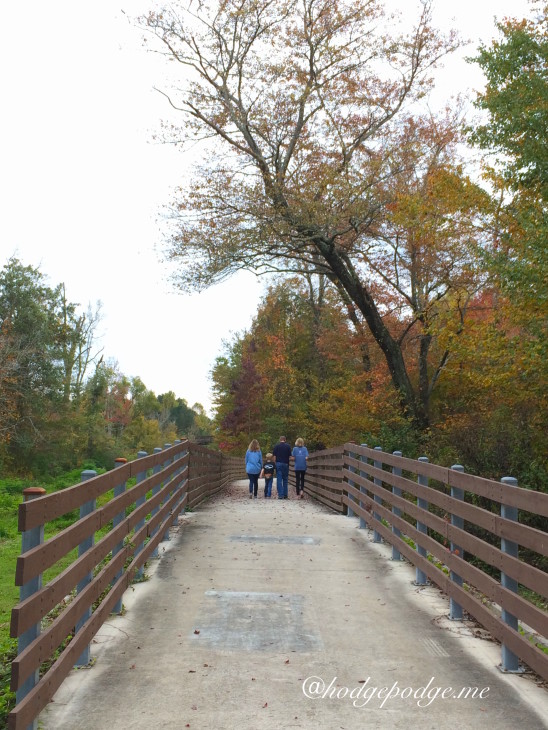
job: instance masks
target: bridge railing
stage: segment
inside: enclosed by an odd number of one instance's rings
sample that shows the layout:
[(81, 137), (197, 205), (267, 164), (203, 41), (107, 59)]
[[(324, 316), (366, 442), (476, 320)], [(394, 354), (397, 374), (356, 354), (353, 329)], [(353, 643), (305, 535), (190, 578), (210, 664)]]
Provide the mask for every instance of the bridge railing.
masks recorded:
[[(323, 504), (341, 513), (346, 512), (346, 508), (343, 502), (343, 454), (344, 450), (342, 446), (311, 453), (308, 458), (305, 485), (305, 492)], [(293, 468), (290, 468), (289, 481), (291, 485), (295, 486), (295, 477)]]
[[(449, 468), (429, 463), (426, 457), (415, 460), (403, 457), (401, 452), (388, 453), (351, 442), (341, 447), (312, 453), (309, 457), (305, 485), (306, 493), (338, 512), (359, 518), (360, 526), (373, 529), (373, 541), (392, 544), (392, 559), (399, 560), (403, 555), (416, 569), (416, 585), (424, 585), (430, 580), (450, 597), (450, 619), (462, 619), (465, 611), (502, 644), (501, 671), (521, 672), (520, 660), (548, 681), (548, 613), (540, 605), (548, 599), (548, 572), (538, 567), (548, 555), (548, 531), (519, 522), (519, 517), (527, 514), (535, 520), (548, 517), (548, 494), (518, 487), (516, 480), (510, 477), (497, 481), (466, 474), (459, 464)], [(523, 560), (524, 550), (534, 559)], [(535, 593), (537, 601), (528, 600)]]
[(502, 644), (501, 671), (519, 672), (519, 659), (544, 678), (548, 680), (548, 613), (517, 592), (520, 585), (546, 600), (548, 596), (548, 573), (520, 557), (520, 550), (526, 549), (539, 558), (548, 556), (548, 532), (518, 522), (518, 510), (548, 518), (548, 494), (518, 487), (515, 479), (503, 478), (500, 482), (466, 474), (460, 464), (448, 468), (429, 463), (425, 457), (415, 460), (404, 458), (398, 451), (391, 454), (347, 442), (344, 447), (344, 483), (342, 500), (349, 512), (360, 518), (360, 525), (373, 529), (373, 541), (383, 540), (392, 545), (392, 559), (400, 559), (400, 553), (416, 567), (416, 585), (426, 584), (428, 578), (450, 597), (450, 619), (461, 619), (465, 610)]
[[(40, 489), (26, 490), (25, 501), (19, 508), (19, 528), (22, 534), (22, 553), (17, 560), (15, 584), (20, 586), (20, 602), (12, 609), (11, 636), (18, 639), (18, 654), (12, 663), (11, 689), (16, 692), (16, 705), (8, 717), (9, 728), (17, 730), (34, 726), (36, 717), (50, 700), (74, 665), (88, 664), (90, 642), (110, 614), (122, 611), (122, 596), (133, 581), (142, 577), (144, 564), (151, 557), (158, 556), (158, 544), (169, 537), (169, 528), (185, 508), (194, 506), (221, 489), (224, 484), (242, 476), (242, 459), (225, 456), (188, 441), (155, 449), (151, 456), (141, 451), (135, 461), (118, 460), (118, 467), (98, 477), (94, 471), (83, 472), (81, 484), (50, 494)], [(78, 509), (80, 518), (44, 542), (44, 529), (47, 524)], [(43, 573), (60, 561), (70, 564), (44, 585)], [(50, 666), (40, 679), (40, 667)]]

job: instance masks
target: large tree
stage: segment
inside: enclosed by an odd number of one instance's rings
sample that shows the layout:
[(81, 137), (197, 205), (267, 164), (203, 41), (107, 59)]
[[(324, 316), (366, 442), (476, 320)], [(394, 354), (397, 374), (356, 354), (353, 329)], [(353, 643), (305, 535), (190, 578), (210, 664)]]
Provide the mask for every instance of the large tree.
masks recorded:
[(500, 35), (488, 46), (481, 46), (475, 60), (486, 76), (486, 87), (479, 95), (475, 105), (485, 113), (484, 122), (473, 129), (472, 140), (494, 156), (488, 176), (500, 194), (499, 243), (495, 258), (503, 286), (533, 308), (541, 307), (544, 318), (548, 311), (548, 259), (546, 243), (548, 234), (548, 4), (543, 0), (533, 4), (532, 16), (526, 20), (507, 19), (496, 24)]
[(173, 130), (172, 141), (206, 140), (202, 170), (182, 192), (174, 208), (171, 255), (181, 263), (180, 286), (203, 287), (227, 277), (238, 269), (324, 273), (337, 287), (350, 312), (366, 324), (383, 353), (403, 410), (422, 428), (428, 423), (428, 405), (406, 363), (400, 334), (391, 330), (382, 298), (377, 297), (379, 274), (367, 253), (370, 241), (379, 241), (379, 231), (395, 187), (390, 182), (409, 173), (410, 157), (401, 153), (413, 147), (422, 130), (409, 119), (428, 90), (434, 65), (458, 44), (454, 36), (442, 37), (431, 26), (431, 0), (422, 0), (416, 26), (397, 36), (397, 22), (384, 16), (383, 4), (375, 0), (215, 0), (150, 13), (141, 22), (161, 43), (160, 48), (183, 68), (183, 83), (166, 93), (172, 106), (184, 114), (183, 128)]
[[(62, 432), (61, 421), (73, 417), (89, 364), (93, 361), (93, 336), (98, 317), (89, 309), (87, 314), (78, 314), (76, 305), (67, 301), (63, 284), (51, 288), (39, 270), (11, 258), (0, 271), (0, 443), (15, 466), (28, 468), (39, 453), (52, 450), (52, 431)], [(71, 428), (67, 426), (66, 433), (71, 432)]]
[(473, 130), (472, 139), (490, 155), (486, 158), (488, 179), (498, 192), (500, 201), (496, 223), (497, 242), (488, 262), (507, 301), (503, 302), (509, 337), (519, 369), (513, 388), (537, 406), (538, 431), (545, 432), (548, 407), (548, 235), (548, 2), (538, 0), (532, 4), (530, 17), (523, 19), (508, 18), (497, 24), (499, 34), (490, 45), (481, 47), (474, 61), (479, 64), (486, 77), (485, 89), (478, 94), (477, 105), (483, 112), (482, 123)]

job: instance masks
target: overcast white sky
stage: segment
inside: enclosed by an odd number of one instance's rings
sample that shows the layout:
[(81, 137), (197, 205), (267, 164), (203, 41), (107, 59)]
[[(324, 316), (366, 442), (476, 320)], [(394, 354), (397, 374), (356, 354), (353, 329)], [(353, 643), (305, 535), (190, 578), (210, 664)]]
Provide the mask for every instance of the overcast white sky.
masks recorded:
[[(171, 289), (168, 267), (160, 261), (163, 242), (158, 218), (161, 207), (171, 199), (171, 189), (188, 177), (188, 162), (172, 148), (151, 142), (160, 120), (170, 115), (165, 100), (151, 87), (161, 84), (161, 65), (142, 48), (140, 34), (127, 19), (152, 7), (146, 0), (94, 0), (85, 4), (76, 0), (27, 0), (3, 4), (0, 34), (2, 113), (0, 117), (0, 268), (13, 254), (25, 264), (38, 267), (52, 286), (65, 281), (68, 299), (83, 306), (101, 300), (104, 317), (99, 329), (105, 357), (117, 360), (121, 371), (128, 376), (138, 376), (157, 394), (171, 390), (191, 404), (199, 402), (210, 409), (209, 370), (230, 334), (249, 327), (264, 286), (251, 275), (243, 275), (198, 295), (183, 295)], [(437, 0), (436, 18), (440, 26), (457, 28), (473, 43), (448, 65), (439, 85), (444, 95), (482, 86), (480, 71), (461, 60), (494, 34), (494, 15), (524, 17), (529, 9), (528, 0)]]

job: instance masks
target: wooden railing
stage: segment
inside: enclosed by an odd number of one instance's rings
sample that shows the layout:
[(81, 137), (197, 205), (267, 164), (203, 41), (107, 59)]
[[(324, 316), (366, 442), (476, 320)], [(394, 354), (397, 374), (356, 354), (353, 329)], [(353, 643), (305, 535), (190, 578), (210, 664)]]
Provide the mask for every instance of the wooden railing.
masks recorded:
[(401, 554), (416, 567), (416, 585), (432, 581), (450, 597), (450, 618), (459, 620), (465, 610), (502, 644), (501, 670), (512, 672), (520, 671), (519, 659), (544, 678), (548, 680), (548, 613), (518, 592), (520, 586), (536, 594), (538, 599), (548, 599), (548, 573), (519, 558), (520, 548), (541, 556), (548, 557), (548, 532), (518, 522), (518, 511), (548, 518), (548, 494), (518, 487), (515, 479), (505, 478), (500, 482), (466, 474), (459, 465), (448, 468), (429, 463), (425, 457), (418, 460), (406, 459), (398, 452), (391, 454), (349, 442), (339, 449), (316, 452), (310, 456), (305, 485), (306, 492), (329, 507), (360, 519), (360, 526), (371, 528), (374, 542), (384, 541), (392, 545), (392, 558), (399, 560)]
[[(101, 476), (85, 472), (81, 484), (47, 495), (28, 494), (31, 499), (20, 506), (19, 526), (23, 536), (23, 551), (17, 562), (16, 584), (21, 586), (21, 600), (12, 611), (11, 634), (19, 639), (19, 653), (12, 665), (12, 689), (17, 692), (17, 704), (9, 717), (10, 729), (27, 728), (51, 698), (74, 665), (88, 663), (89, 643), (110, 613), (120, 611), (123, 593), (141, 572), (147, 559), (153, 556), (179, 513), (220, 490), (225, 483), (244, 477), (243, 459), (225, 456), (186, 441), (126, 463)], [(465, 474), (460, 466), (448, 468), (429, 463), (425, 458), (414, 460), (348, 442), (342, 447), (316, 452), (309, 456), (305, 493), (337, 512), (360, 518), (360, 526), (373, 530), (373, 541), (391, 543), (393, 560), (403, 556), (415, 566), (417, 585), (432, 581), (450, 597), (450, 616), (458, 620), (466, 611), (502, 643), (502, 670), (519, 672), (519, 659), (548, 680), (548, 656), (537, 644), (548, 643), (548, 613), (517, 592), (520, 586), (548, 599), (548, 573), (520, 559), (519, 548), (548, 557), (548, 532), (518, 522), (518, 511), (548, 517), (548, 495), (519, 487), (510, 477), (499, 482)], [(44, 543), (44, 525), (79, 508), (80, 518)], [(42, 587), (42, 574), (78, 547), (78, 558)], [(38, 668), (58, 654), (57, 659), (40, 680)], [(42, 632), (40, 622), (55, 612), (56, 616)], [(126, 482), (134, 477), (136, 484), (126, 489)]]
[[(9, 728), (17, 730), (31, 726), (74, 665), (83, 665), (89, 663), (89, 644), (110, 613), (122, 611), (122, 596), (135, 578), (141, 577), (145, 562), (158, 554), (158, 544), (168, 537), (169, 528), (186, 507), (193, 507), (219, 490), (226, 483), (244, 476), (243, 460), (222, 455), (187, 441), (156, 450), (151, 456), (139, 451), (140, 458), (131, 462), (120, 461), (116, 469), (99, 476), (92, 472), (83, 472), (81, 484), (53, 493), (40, 495), (44, 490), (30, 490), (19, 509), (19, 528), (22, 533), (23, 549), (16, 566), (16, 585), (21, 586), (21, 600), (12, 611), (11, 636), (18, 639), (19, 652), (12, 664), (11, 689), (16, 692), (17, 704), (9, 716)], [(80, 519), (44, 542), (44, 525), (75, 510), (80, 510)], [(79, 556), (46, 585), (42, 585), (44, 571), (70, 556), (77, 547)], [(54, 662), (40, 679), (39, 672), (42, 664)], [(41, 623), (47, 616), (52, 621), (41, 631)], [(133, 478), (136, 484), (126, 489), (126, 483)], [(95, 544), (95, 534), (100, 531), (100, 537)]]
[[(315, 452), (308, 456), (305, 486), (305, 491), (322, 503), (330, 508), (342, 513), (346, 509), (343, 503), (343, 447), (338, 447)], [(296, 483), (293, 469), (291, 467), (289, 481), (292, 486)]]

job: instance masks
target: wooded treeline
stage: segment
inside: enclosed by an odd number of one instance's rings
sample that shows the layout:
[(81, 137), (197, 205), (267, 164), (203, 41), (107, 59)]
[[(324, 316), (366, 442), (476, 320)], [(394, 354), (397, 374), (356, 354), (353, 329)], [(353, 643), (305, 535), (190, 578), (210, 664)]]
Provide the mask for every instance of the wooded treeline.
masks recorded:
[[(305, 437), (311, 449), (334, 446), (350, 439), (402, 451), (412, 457), (424, 452), (439, 463), (461, 463), (473, 473), (498, 478), (509, 473), (531, 488), (548, 490), (548, 364), (548, 143), (548, 4), (534, 2), (530, 18), (499, 22), (497, 39), (471, 59), (485, 74), (486, 86), (475, 102), (483, 116), (468, 123), (457, 108), (441, 114), (405, 113), (395, 104), (390, 121), (378, 118), (381, 92), (372, 100), (373, 71), (351, 78), (356, 68), (340, 70), (334, 96), (322, 106), (327, 77), (316, 87), (329, 47), (331, 79), (344, 51), (332, 45), (310, 55), (311, 75), (298, 77), (305, 86), (291, 95), (309, 115), (306, 129), (288, 111), (283, 123), (257, 121), (259, 98), (246, 105), (245, 93), (232, 93), (234, 76), (245, 89), (245, 63), (254, 39), (231, 44), (235, 65), (223, 74), (224, 54), (202, 49), (210, 65), (202, 87), (218, 89), (217, 106), (226, 108), (226, 119), (211, 115), (214, 95), (194, 99), (189, 116), (235, 147), (249, 170), (255, 163), (262, 190), (238, 179), (238, 162), (231, 162), (233, 194), (220, 193), (213, 175), (213, 202), (205, 203), (205, 183), (196, 183), (191, 199), (203, 202), (201, 223), (184, 216), (190, 200), (182, 200), (175, 212), (172, 256), (182, 264), (185, 279), (197, 281), (187, 262), (188, 251), (203, 251), (212, 279), (237, 267), (266, 271), (271, 286), (249, 331), (234, 337), (212, 370), (222, 448), (239, 451), (254, 436), (268, 448), (282, 434)], [(323, 37), (336, 33), (335, 17), (354, 28), (351, 12), (345, 3), (303, 3), (310, 10), (302, 30), (313, 48), (314, 25), (322, 20)], [(178, 25), (155, 19), (176, 60), (187, 64), (192, 54)], [(420, 50), (399, 101), (418, 83)], [(225, 40), (229, 19), (221, 12), (211, 27)], [(221, 253), (189, 236), (207, 230)], [(293, 172), (279, 163), (283, 149), (296, 157)], [(351, 165), (350, 139), (364, 152), (359, 164)], [(330, 103), (316, 141), (312, 127), (315, 113), (323, 114)], [(217, 233), (222, 198), (227, 209), (223, 231)], [(314, 88), (321, 113), (306, 107)], [(272, 93), (285, 100), (285, 77)], [(267, 23), (256, 20), (255, 30), (268, 34)], [(376, 124), (387, 132), (382, 140), (371, 131)], [(386, 88), (382, 110), (394, 101)], [(423, 14), (417, 33), (429, 25)], [(339, 134), (340, 150), (329, 133)]]
[[(199, 166), (177, 192), (172, 205), (169, 251), (183, 290), (204, 288), (244, 268), (264, 276), (268, 289), (250, 331), (235, 336), (213, 366), (216, 439), (222, 449), (239, 453), (253, 436), (269, 447), (283, 431), (290, 438), (303, 436), (311, 449), (356, 440), (447, 463), (461, 462), (468, 470), (487, 476), (513, 475), (536, 488), (547, 488), (548, 276), (548, 106), (548, 3), (532, 2), (530, 18), (499, 22), (497, 39), (470, 60), (485, 73), (486, 87), (476, 98), (479, 120), (470, 120), (455, 99), (437, 112), (424, 103), (435, 81), (435, 67), (461, 44), (455, 34), (443, 35), (432, 25), (432, 0), (419, 0), (414, 27), (399, 26), (378, 0), (215, 0), (179, 3), (139, 19), (150, 43), (181, 69), (180, 80), (165, 92), (173, 109), (181, 113), (182, 125), (166, 124), (166, 141), (183, 146), (206, 140)], [(47, 469), (54, 463), (69, 466), (82, 458), (106, 457), (172, 440), (177, 430), (195, 436), (208, 430), (207, 416), (170, 393), (155, 397), (138, 378), (126, 378), (92, 349), (97, 310), (83, 316), (66, 299), (62, 287), (47, 289), (40, 274), (13, 260), (2, 274), (0, 301), (0, 456), (6, 469)]]
[(105, 360), (98, 344), (97, 327), (100, 321), (100, 304), (81, 313), (78, 305), (67, 301), (64, 285), (49, 286), (44, 273), (12, 257), (0, 271), (0, 471), (2, 475), (45, 476), (54, 477), (61, 472), (73, 469), (87, 460), (109, 469), (117, 456), (134, 457), (139, 448), (149, 451), (184, 434), (196, 440), (210, 435), (211, 423), (200, 404), (189, 407), (185, 400), (169, 392), (157, 396), (137, 377), (124, 376), (114, 361)]

